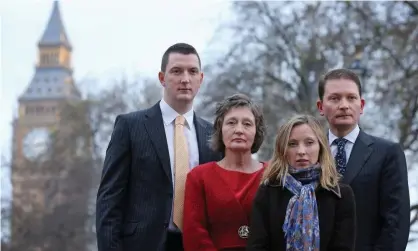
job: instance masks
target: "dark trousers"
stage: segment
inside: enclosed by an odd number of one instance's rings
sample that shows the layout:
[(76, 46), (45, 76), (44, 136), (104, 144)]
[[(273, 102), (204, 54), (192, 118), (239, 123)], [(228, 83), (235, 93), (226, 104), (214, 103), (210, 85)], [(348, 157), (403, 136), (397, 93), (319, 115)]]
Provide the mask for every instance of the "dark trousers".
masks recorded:
[(165, 248), (166, 251), (183, 251), (183, 245), (182, 238), (182, 234), (178, 232), (172, 232), (168, 231), (167, 234)]

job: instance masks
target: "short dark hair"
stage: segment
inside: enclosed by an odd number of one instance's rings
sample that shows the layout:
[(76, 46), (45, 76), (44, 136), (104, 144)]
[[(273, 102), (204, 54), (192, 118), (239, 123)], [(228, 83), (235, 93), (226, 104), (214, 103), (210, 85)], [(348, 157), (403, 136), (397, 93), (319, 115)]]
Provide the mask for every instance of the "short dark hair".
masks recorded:
[(186, 55), (191, 54), (195, 54), (198, 58), (199, 64), (199, 68), (201, 68), (201, 62), (200, 57), (196, 50), (193, 46), (186, 43), (176, 43), (168, 48), (163, 55), (161, 63), (161, 71), (165, 73), (166, 69), (169, 59), (169, 55), (172, 53), (178, 53)]
[(242, 107), (248, 107), (252, 112), (255, 118), (256, 133), (253, 144), (251, 148), (251, 153), (256, 153), (262, 145), (264, 138), (266, 129), (264, 117), (262, 112), (260, 108), (256, 103), (252, 102), (248, 96), (241, 94), (236, 94), (226, 98), (222, 102), (218, 103), (216, 107), (214, 127), (214, 131), (210, 141), (213, 150), (219, 152), (225, 152), (225, 145), (223, 141), (222, 131), (222, 127), (224, 120), (225, 115), (233, 108)]
[(360, 78), (357, 75), (357, 74), (352, 71), (348, 69), (342, 68), (338, 68), (340, 69), (335, 69), (330, 71), (326, 73), (322, 76), (321, 77), (318, 84), (318, 93), (320, 100), (323, 100), (325, 91), (326, 83), (327, 81), (332, 80), (342, 79), (351, 80), (357, 85), (359, 91), (359, 95), (362, 96), (362, 90)]

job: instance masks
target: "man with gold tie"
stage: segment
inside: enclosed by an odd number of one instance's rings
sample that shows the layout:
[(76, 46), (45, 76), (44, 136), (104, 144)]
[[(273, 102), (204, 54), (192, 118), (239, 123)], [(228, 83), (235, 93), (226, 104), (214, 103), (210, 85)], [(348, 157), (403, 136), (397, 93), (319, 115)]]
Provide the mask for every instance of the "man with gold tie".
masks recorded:
[(212, 124), (197, 116), (193, 109), (193, 101), (203, 81), (200, 57), (193, 46), (183, 43), (173, 45), (167, 49), (162, 58), (161, 69), (159, 73), (159, 80), (164, 89), (163, 99), (149, 109), (134, 112), (117, 116), (111, 138), (106, 153), (101, 181), (97, 196), (96, 217), (96, 227), (98, 246), (98, 251), (137, 251), (141, 250), (158, 251), (162, 250), (172, 251), (183, 250), (181, 233), (184, 197), (184, 189), (185, 179), (189, 170), (195, 166), (208, 162), (220, 160), (222, 154), (213, 152), (207, 143), (212, 133)]

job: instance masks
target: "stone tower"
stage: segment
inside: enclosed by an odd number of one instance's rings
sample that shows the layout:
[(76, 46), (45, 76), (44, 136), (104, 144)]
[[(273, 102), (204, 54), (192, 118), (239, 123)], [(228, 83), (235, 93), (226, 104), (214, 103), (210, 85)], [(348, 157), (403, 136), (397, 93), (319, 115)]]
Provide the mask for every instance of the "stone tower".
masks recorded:
[(38, 55), (33, 76), (24, 92), (18, 97), (18, 115), (13, 122), (12, 151), (12, 193), (13, 199), (12, 204), (11, 233), (12, 243), (19, 232), (21, 236), (15, 240), (24, 238), (29, 224), (24, 222), (27, 217), (37, 211), (41, 212), (48, 202), (48, 195), (45, 191), (44, 185), (48, 178), (48, 174), (41, 169), (33, 170), (34, 165), (28, 165), (28, 163), (41, 163), (48, 158), (47, 150), (51, 134), (58, 125), (60, 118), (60, 104), (64, 102), (81, 100), (81, 94), (74, 82), (71, 64), (72, 47), (64, 27), (58, 1), (54, 1), (52, 11), (44, 31), (37, 45), (38, 49)]

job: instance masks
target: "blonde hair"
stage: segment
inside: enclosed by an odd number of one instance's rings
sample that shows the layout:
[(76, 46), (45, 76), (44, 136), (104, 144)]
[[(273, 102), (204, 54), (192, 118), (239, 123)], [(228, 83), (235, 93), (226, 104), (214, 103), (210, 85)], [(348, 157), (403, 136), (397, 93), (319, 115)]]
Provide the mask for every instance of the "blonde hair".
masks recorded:
[(321, 167), (320, 185), (324, 188), (328, 190), (333, 187), (337, 186), (340, 178), (340, 176), (336, 169), (335, 161), (331, 153), (327, 138), (321, 125), (317, 119), (309, 115), (296, 115), (289, 120), (278, 129), (273, 156), (268, 166), (263, 173), (262, 183), (266, 184), (273, 181), (278, 180), (284, 185), (284, 180), (288, 172), (288, 166), (289, 166), (286, 154), (290, 135), (293, 128), (298, 125), (307, 124), (312, 129), (318, 140), (320, 146), (319, 159), (318, 161)]

